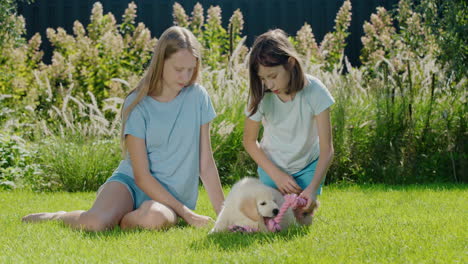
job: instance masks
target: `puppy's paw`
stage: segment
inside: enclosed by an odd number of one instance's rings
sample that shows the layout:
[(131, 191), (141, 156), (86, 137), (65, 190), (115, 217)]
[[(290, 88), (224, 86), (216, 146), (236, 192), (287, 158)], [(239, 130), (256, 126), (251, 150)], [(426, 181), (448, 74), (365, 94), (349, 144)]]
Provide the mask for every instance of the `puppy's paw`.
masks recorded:
[(234, 225), (229, 227), (229, 231), (233, 232), (248, 233), (253, 233), (258, 231), (258, 229), (250, 227), (251, 226), (242, 226)]

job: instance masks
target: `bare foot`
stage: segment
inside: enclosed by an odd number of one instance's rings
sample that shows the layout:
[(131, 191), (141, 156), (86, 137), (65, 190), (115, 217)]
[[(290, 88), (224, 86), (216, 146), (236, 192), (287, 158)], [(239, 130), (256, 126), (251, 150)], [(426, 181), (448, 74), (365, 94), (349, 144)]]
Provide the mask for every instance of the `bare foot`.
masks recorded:
[(62, 215), (66, 213), (65, 211), (57, 211), (59, 212), (51, 213), (38, 213), (30, 214), (26, 216), (25, 215), (22, 219), (23, 222), (39, 222), (44, 221), (57, 219), (60, 215)]

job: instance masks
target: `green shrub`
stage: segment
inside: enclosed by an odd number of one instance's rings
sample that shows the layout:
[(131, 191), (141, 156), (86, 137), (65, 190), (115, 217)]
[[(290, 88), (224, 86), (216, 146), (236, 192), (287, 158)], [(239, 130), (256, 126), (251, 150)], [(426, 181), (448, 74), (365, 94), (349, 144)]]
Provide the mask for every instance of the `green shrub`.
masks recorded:
[[(364, 25), (363, 48), (361, 52), (362, 67), (352, 67), (344, 56), (344, 51), (351, 13), (351, 2), (346, 0), (335, 18), (335, 30), (327, 34), (320, 46), (316, 43), (310, 26), (306, 24), (291, 39), (303, 59), (305, 71), (321, 79), (337, 101), (331, 111), (335, 157), (328, 174), (326, 182), (390, 183), (394, 184), (430, 182), (466, 182), (467, 154), (467, 106), (466, 99), (467, 79), (462, 67), (466, 60), (466, 45), (461, 45), (465, 5), (458, 1), (448, 1), (444, 4), (437, 0), (427, 0), (417, 4), (406, 0), (401, 0), (396, 10), (388, 11), (379, 7)], [(136, 5), (131, 3), (123, 16), (123, 21), (119, 26), (112, 14), (102, 14), (102, 4), (96, 3), (93, 7), (90, 24), (85, 28), (79, 21), (75, 22), (73, 35), (69, 35), (62, 29), (48, 29), (48, 38), (55, 47), (52, 65), (45, 65), (41, 62), (40, 39), (34, 36), (29, 43), (22, 41), (2, 47), (0, 57), (0, 124), (5, 133), (17, 135), (30, 142), (5, 139), (2, 157), (14, 157), (3, 161), (1, 181), (36, 189), (95, 190), (115, 169), (120, 159), (118, 147), (119, 109), (125, 94), (138, 81), (151, 54), (155, 41), (143, 24), (135, 25)], [(218, 6), (208, 8), (206, 20), (203, 7), (197, 2), (189, 18), (180, 4), (174, 5), (174, 23), (191, 29), (205, 48), (203, 66), (200, 81), (210, 95), (218, 116), (212, 123), (212, 146), (222, 182), (229, 185), (241, 177), (256, 175), (256, 165), (244, 150), (242, 144), (244, 110), (248, 92), (247, 48), (242, 37), (243, 19), (239, 10), (234, 11), (227, 28), (221, 27), (221, 11)], [(24, 21), (17, 17), (18, 32), (24, 32)], [(17, 146), (22, 146), (25, 152), (18, 151)], [(460, 49), (460, 57), (453, 55)], [(11, 63), (17, 57), (18, 63)]]
[(35, 185), (34, 180), (36, 176), (42, 173), (40, 165), (36, 164), (35, 158), (37, 154), (37, 151), (31, 149), (30, 147), (26, 146), (26, 142), (20, 138), (15, 136), (7, 136), (0, 132), (0, 189), (12, 189), (22, 187), (31, 187), (34, 189)]
[(96, 191), (114, 171), (117, 167), (121, 158), (118, 140), (110, 140), (84, 139), (76, 136), (74, 137), (64, 138), (58, 137), (50, 138), (39, 145), (38, 159), (42, 165), (44, 173), (42, 174), (53, 179), (62, 190), (69, 191)]
[(104, 100), (110, 97), (124, 97), (128, 91), (128, 87), (114, 81), (113, 78), (118, 78), (126, 80), (133, 86), (142, 74), (145, 66), (150, 60), (156, 39), (151, 38), (150, 32), (142, 22), (136, 25), (135, 20), (136, 6), (133, 2), (129, 4), (122, 18), (122, 24), (118, 25), (113, 14), (109, 13), (104, 15), (102, 3), (96, 2), (93, 6), (89, 25), (85, 28), (79, 21), (75, 21), (73, 29), (73, 35), (69, 35), (61, 28), (56, 29), (47, 28), (47, 37), (55, 48), (53, 53), (52, 64), (45, 67), (38, 75), (41, 82), (50, 84), (51, 90), (43, 90), (44, 85), (39, 86), (39, 95), (36, 100), (37, 110), (43, 114), (43, 118), (47, 120), (49, 116), (49, 110), (54, 106), (61, 108), (63, 101), (63, 87), (74, 87), (69, 89), (71, 96), (78, 96), (89, 102), (93, 100), (88, 93), (92, 93), (99, 108), (102, 109)]
[(344, 56), (344, 52), (346, 45), (346, 39), (349, 35), (349, 28), (351, 20), (351, 10), (352, 6), (350, 0), (343, 1), (343, 4), (336, 15), (335, 22), (334, 31), (327, 33), (320, 44), (320, 46), (318, 46), (312, 32), (312, 28), (306, 22), (304, 25), (297, 33), (297, 37), (290, 37), (291, 42), (295, 45), (296, 49), (304, 58), (305, 65), (314, 64), (319, 64), (323, 70), (331, 72), (333, 70), (342, 68)]
[(241, 35), (244, 23), (242, 14), (239, 9), (235, 10), (229, 21), (230, 21), (227, 29), (222, 27), (222, 9), (218, 6), (210, 6), (207, 12), (207, 16), (205, 20), (203, 7), (198, 3), (194, 6), (192, 15), (189, 19), (184, 9), (180, 4), (176, 3), (173, 6), (173, 10), (174, 24), (185, 27), (190, 28), (200, 42), (204, 49), (203, 56), (203, 64), (209, 67), (213, 70), (220, 69), (227, 66), (234, 50), (238, 46), (242, 39)]
[(462, 0), (426, 0), (422, 1), (418, 1), (419, 3), (413, 7), (424, 18), (422, 22), (440, 47), (437, 53), (440, 64), (447, 64), (450, 69), (454, 72), (456, 79), (466, 78), (466, 69), (468, 65), (468, 5), (466, 1)]
[(244, 111), (245, 104), (235, 105), (218, 115), (213, 124), (211, 135), (214, 156), (222, 183), (228, 185), (233, 183), (244, 177), (256, 175), (256, 165), (245, 150), (242, 144), (244, 123)]

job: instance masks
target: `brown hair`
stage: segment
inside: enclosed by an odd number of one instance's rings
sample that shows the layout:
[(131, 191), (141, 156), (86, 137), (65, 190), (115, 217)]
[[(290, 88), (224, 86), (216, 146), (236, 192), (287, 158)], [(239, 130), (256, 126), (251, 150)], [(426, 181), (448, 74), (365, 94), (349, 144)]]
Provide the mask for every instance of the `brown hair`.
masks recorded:
[(150, 64), (143, 77), (134, 89), (129, 92), (126, 98), (135, 91), (137, 93), (136, 97), (132, 103), (127, 107), (122, 106), (121, 115), (122, 120), (121, 137), (122, 157), (126, 156), (127, 149), (124, 132), (126, 121), (131, 112), (140, 101), (147, 95), (152, 95), (159, 96), (162, 92), (162, 82), (164, 62), (167, 59), (173, 54), (182, 49), (186, 49), (190, 51), (193, 56), (197, 58), (197, 63), (190, 81), (187, 87), (195, 83), (201, 70), (201, 46), (192, 32), (185, 28), (177, 26), (173, 26), (165, 30), (157, 42)]
[[(284, 31), (280, 29), (274, 29), (276, 30), (271, 30), (257, 37), (252, 48), (249, 59), (249, 72), (250, 80), (249, 101), (248, 109), (250, 113), (249, 116), (251, 116), (257, 112), (260, 103), (263, 97), (265, 92), (270, 92), (266, 89), (264, 89), (262, 82), (258, 75), (259, 64), (266, 67), (272, 67), (282, 65), (290, 74), (290, 80), (288, 84), (288, 88), (285, 94), (293, 94), (303, 89), (306, 82), (305, 75), (299, 58), (293, 46)], [(291, 63), (290, 58), (294, 59), (295, 61)]]

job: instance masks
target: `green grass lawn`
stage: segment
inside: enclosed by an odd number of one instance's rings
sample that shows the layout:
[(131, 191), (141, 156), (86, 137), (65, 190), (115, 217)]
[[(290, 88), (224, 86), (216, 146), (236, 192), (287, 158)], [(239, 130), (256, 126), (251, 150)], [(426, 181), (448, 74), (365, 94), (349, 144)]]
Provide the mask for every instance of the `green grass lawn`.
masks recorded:
[[(467, 226), (468, 194), (466, 185), (432, 185), (399, 187), (379, 186), (326, 186), (320, 199), (321, 207), (311, 227), (294, 228), (280, 233), (256, 234), (218, 234), (208, 237), (209, 228), (198, 229), (182, 225), (167, 231), (122, 231), (118, 228), (108, 232), (92, 233), (71, 230), (56, 222), (33, 224), (24, 224), (20, 220), (23, 215), (34, 212), (83, 209), (89, 208), (95, 197), (95, 193), (36, 193), (25, 191), (0, 191), (0, 263), (218, 263), (418, 263), (468, 263), (468, 230)], [(215, 217), (205, 193), (201, 191), (197, 212)]]

